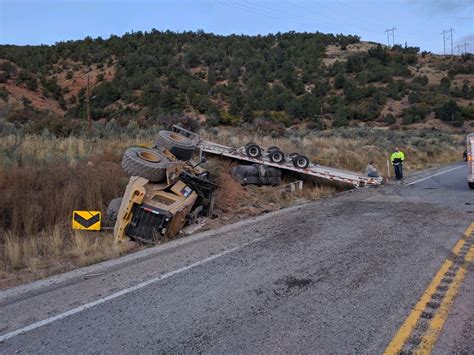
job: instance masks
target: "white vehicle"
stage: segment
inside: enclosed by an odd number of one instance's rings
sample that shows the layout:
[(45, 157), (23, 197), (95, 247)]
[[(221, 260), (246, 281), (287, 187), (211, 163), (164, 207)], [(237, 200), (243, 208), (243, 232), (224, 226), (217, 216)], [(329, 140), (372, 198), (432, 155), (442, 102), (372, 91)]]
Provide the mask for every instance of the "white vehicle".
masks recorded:
[(472, 133), (467, 136), (467, 151), (466, 149), (467, 154), (466, 159), (467, 163), (468, 177), (467, 175), (468, 185), (470, 189), (474, 189), (474, 166), (473, 168), (474, 163), (473, 159), (474, 151), (474, 133)]

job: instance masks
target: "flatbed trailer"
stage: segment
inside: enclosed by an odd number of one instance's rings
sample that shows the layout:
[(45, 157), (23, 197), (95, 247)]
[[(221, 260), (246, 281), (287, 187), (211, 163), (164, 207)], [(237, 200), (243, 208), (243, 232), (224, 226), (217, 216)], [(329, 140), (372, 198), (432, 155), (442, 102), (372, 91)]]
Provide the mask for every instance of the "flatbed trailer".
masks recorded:
[(351, 185), (355, 187), (372, 186), (380, 185), (382, 182), (382, 178), (372, 178), (364, 175), (349, 171), (320, 165), (318, 164), (311, 164), (306, 168), (297, 168), (291, 162), (275, 163), (266, 157), (262, 156), (257, 158), (253, 158), (246, 155), (244, 148), (235, 148), (200, 139), (198, 143), (198, 146), (202, 152), (215, 155), (222, 156), (246, 162), (260, 164), (291, 171), (304, 175), (339, 183)]
[(178, 126), (174, 126), (173, 130), (193, 139), (202, 153), (217, 155), (241, 161), (269, 166), (298, 173), (304, 176), (310, 176), (314, 178), (321, 179), (326, 181), (335, 182), (356, 187), (375, 186), (382, 184), (382, 177), (376, 178), (369, 177), (358, 173), (346, 170), (329, 167), (311, 163), (305, 168), (300, 168), (296, 167), (290, 162), (286, 161), (279, 163), (272, 162), (268, 157), (263, 155), (255, 158), (251, 157), (246, 154), (245, 147), (236, 148), (223, 145), (202, 139), (199, 135), (190, 131), (184, 129)]

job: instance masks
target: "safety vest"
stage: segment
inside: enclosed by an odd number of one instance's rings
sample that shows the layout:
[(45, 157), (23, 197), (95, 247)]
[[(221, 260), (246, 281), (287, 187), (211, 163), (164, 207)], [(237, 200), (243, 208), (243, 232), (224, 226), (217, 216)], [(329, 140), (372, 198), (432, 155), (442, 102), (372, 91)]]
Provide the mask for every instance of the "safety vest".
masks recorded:
[(396, 158), (397, 160), (397, 158), (401, 160), (402, 161), (404, 161), (405, 157), (403, 152), (399, 151), (397, 152), (392, 153), (391, 158), (391, 162), (393, 163)]

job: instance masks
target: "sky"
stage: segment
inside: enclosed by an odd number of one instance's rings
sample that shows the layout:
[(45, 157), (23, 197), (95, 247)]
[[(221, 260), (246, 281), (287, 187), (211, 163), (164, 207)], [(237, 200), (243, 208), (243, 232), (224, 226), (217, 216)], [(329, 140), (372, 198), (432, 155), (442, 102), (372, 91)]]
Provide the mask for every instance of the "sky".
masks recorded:
[[(53, 44), (60, 41), (82, 39), (86, 36), (108, 38), (111, 34), (120, 35), (131, 31), (170, 30), (179, 32), (199, 29), (217, 34), (247, 34), (252, 35), (291, 31), (353, 34), (361, 36), (362, 40), (387, 43), (386, 29), (394, 28), (395, 43), (417, 46), (435, 53), (443, 53), (443, 31), (453, 28), (453, 45), (468, 43), (467, 52), (474, 52), (474, 0), (312, 0), (175, 0), (38, 0), (0, 0), (0, 44), (34, 45), (43, 44)], [(446, 52), (451, 52), (451, 43), (447, 34)]]

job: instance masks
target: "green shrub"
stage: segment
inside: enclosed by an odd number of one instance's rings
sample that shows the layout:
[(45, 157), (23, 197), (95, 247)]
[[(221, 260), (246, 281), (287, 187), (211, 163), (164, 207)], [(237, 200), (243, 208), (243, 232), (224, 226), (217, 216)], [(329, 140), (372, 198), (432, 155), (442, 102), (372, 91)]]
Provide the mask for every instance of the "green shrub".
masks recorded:
[(242, 118), (239, 116), (230, 114), (230, 113), (223, 111), (220, 112), (221, 121), (223, 124), (234, 125), (238, 125), (242, 123)]
[(388, 125), (392, 125), (396, 123), (396, 119), (394, 115), (391, 113), (387, 113), (389, 114), (385, 115), (384, 119), (385, 123), (390, 124)]
[(441, 79), (439, 87), (440, 90), (443, 94), (448, 95), (450, 90), (451, 82), (449, 78), (447, 77), (445, 77)]
[(346, 81), (345, 75), (342, 73), (338, 73), (334, 78), (334, 87), (335, 89), (339, 89), (343, 88), (344, 85)]
[(421, 76), (418, 76), (412, 79), (413, 83), (416, 83), (422, 85), (420, 86), (425, 86), (427, 85), (429, 81), (427, 76), (425, 75)]
[(474, 106), (471, 102), (469, 105), (462, 107), (462, 116), (463, 116), (465, 120), (474, 120)]
[(0, 99), (1, 99), (6, 102), (8, 101), (9, 94), (7, 90), (5, 88), (1, 87), (0, 88)]
[(413, 91), (409, 93), (408, 98), (408, 102), (411, 104), (417, 103), (421, 102), (421, 97), (419, 93)]
[(313, 130), (322, 130), (326, 129), (326, 126), (319, 116), (314, 116), (316, 117), (311, 118), (307, 124), (306, 123), (306, 128)]
[(421, 103), (417, 104), (414, 104), (403, 111), (404, 116), (409, 116), (411, 120), (415, 123), (420, 121), (424, 119), (432, 110), (430, 106), (425, 103)]
[(339, 127), (344, 127), (349, 125), (349, 120), (348, 122), (349, 114), (349, 113), (346, 108), (342, 107), (339, 107), (336, 112), (334, 118), (332, 126), (336, 128)]
[(436, 117), (446, 122), (458, 127), (462, 126), (464, 122), (464, 119), (461, 113), (461, 109), (453, 99), (435, 109)]

